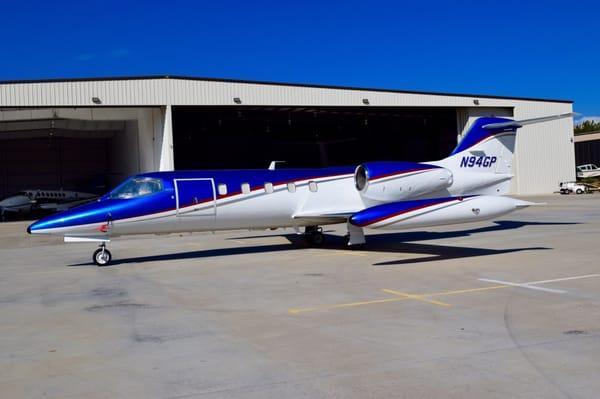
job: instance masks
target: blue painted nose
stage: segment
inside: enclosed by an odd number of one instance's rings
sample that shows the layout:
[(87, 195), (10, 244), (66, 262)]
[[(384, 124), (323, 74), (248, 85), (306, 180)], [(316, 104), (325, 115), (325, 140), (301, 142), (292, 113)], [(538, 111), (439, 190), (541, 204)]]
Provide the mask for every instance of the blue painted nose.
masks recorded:
[(45, 217), (45, 219), (42, 219), (31, 224), (27, 227), (27, 233), (30, 234), (35, 234), (37, 229), (38, 230), (42, 227), (42, 223), (44, 225), (48, 224)]
[(57, 228), (64, 227), (64, 216), (65, 212), (57, 214), (48, 216), (37, 221), (28, 226), (27, 231), (30, 234), (49, 234), (52, 230)]

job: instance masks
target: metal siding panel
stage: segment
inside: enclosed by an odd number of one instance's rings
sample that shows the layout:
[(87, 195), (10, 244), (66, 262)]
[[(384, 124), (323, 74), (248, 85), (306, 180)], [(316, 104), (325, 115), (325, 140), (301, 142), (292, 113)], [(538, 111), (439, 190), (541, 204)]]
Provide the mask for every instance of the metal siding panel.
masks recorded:
[[(104, 105), (124, 106), (147, 105), (160, 105), (168, 102), (177, 105), (231, 105), (233, 97), (239, 96), (245, 105), (294, 105), (361, 106), (363, 98), (368, 98), (373, 106), (424, 106), (447, 107), (473, 107), (473, 96), (449, 96), (430, 94), (398, 93), (343, 89), (303, 87), (233, 82), (201, 81), (174, 79), (133, 79), (131, 80), (63, 82), (24, 83), (6, 84), (0, 85), (4, 106), (35, 106), (62, 105), (85, 106), (91, 105), (91, 97), (98, 96), (102, 98)], [(512, 107), (517, 100), (479, 98), (481, 107)]]
[[(571, 118), (565, 119), (526, 126), (519, 130), (515, 154), (515, 171), (516, 176), (515, 193), (523, 195), (551, 193), (557, 190), (559, 181), (575, 180), (575, 169), (574, 148), (571, 140), (573, 136), (573, 123)], [(515, 119), (524, 119), (563, 113), (572, 112), (572, 104), (532, 102), (519, 101), (515, 109)]]

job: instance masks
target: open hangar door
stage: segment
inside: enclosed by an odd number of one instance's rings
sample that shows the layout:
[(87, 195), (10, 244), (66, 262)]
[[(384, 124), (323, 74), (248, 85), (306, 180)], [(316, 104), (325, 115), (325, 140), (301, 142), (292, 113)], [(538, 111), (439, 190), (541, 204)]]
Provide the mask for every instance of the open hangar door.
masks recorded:
[(23, 190), (66, 190), (97, 194), (102, 194), (128, 176), (138, 171), (137, 130), (137, 121), (93, 121), (58, 119), (42, 120), (14, 121), (0, 123), (0, 199), (13, 195)]
[(318, 167), (352, 165), (374, 160), (431, 161), (446, 157), (456, 145), (457, 133), (457, 113), (455, 108), (367, 107), (282, 107), (228, 106), (224, 107), (190, 106), (174, 106), (172, 110), (175, 169), (266, 168), (273, 159), (287, 161), (279, 167)]

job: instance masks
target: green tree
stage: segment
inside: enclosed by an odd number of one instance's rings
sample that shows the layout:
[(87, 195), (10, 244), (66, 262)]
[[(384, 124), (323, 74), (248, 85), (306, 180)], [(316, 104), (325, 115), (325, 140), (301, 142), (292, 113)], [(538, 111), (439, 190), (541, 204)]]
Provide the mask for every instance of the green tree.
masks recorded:
[(576, 135), (579, 134), (587, 133), (589, 132), (600, 131), (600, 121), (587, 120), (577, 124), (574, 128), (574, 132)]

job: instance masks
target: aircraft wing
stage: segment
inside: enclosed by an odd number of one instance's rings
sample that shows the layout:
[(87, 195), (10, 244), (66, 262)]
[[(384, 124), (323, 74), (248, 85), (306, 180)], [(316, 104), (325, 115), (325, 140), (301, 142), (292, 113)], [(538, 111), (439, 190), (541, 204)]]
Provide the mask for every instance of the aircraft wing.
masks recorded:
[(304, 211), (296, 213), (291, 217), (294, 219), (305, 219), (314, 220), (319, 223), (327, 222), (330, 223), (340, 223), (345, 222), (354, 214), (361, 209), (356, 209), (354, 210), (344, 210), (340, 211), (338, 210)]

